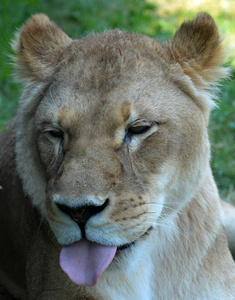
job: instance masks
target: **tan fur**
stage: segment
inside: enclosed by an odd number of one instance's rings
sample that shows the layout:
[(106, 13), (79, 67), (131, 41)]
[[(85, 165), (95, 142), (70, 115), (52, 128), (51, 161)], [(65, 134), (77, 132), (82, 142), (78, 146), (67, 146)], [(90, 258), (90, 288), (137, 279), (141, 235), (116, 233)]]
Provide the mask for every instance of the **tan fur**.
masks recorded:
[(231, 204), (227, 202), (223, 201), (221, 201), (222, 209), (222, 219), (227, 237), (229, 245), (229, 248), (235, 258), (235, 207)]
[[(70, 300), (87, 299), (111, 300), (200, 299), (235, 299), (235, 269), (224, 232), (220, 214), (220, 201), (209, 164), (210, 148), (207, 131), (208, 118), (213, 104), (212, 95), (216, 82), (227, 76), (227, 70), (221, 66), (225, 57), (217, 27), (209, 14), (199, 14), (193, 21), (185, 22), (170, 41), (162, 43), (143, 35), (122, 32), (118, 30), (92, 35), (79, 40), (72, 40), (56, 25), (44, 15), (33, 15), (22, 28), (14, 45), (19, 76), (25, 85), (17, 116), (6, 133), (1, 135), (0, 174), (2, 189), (0, 193), (0, 240), (0, 281), (11, 294), (25, 300), (40, 299)], [(85, 229), (86, 238), (101, 244), (121, 246), (136, 241), (131, 247), (120, 251), (94, 287), (76, 286), (59, 267), (59, 256), (62, 246), (70, 244), (81, 239), (81, 231), (72, 218), (58, 208), (59, 203), (70, 207), (99, 206), (108, 203), (104, 210), (87, 221)], [(134, 132), (147, 127), (146, 131), (138, 134)], [(78, 213), (74, 219), (82, 217)]]

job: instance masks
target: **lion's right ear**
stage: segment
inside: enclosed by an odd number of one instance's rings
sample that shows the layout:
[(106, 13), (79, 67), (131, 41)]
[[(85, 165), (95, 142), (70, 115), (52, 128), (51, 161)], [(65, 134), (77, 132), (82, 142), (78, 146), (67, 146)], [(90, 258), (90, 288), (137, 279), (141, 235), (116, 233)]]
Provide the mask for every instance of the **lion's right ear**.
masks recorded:
[(23, 26), (18, 34), (16, 39), (13, 43), (13, 48), (17, 55), (15, 59), (18, 70), (19, 71), (20, 79), (25, 80), (29, 80), (35, 82), (39, 82), (52, 73), (54, 68), (61, 58), (63, 52), (67, 46), (71, 43), (71, 39), (53, 22), (44, 14), (38, 14), (32, 16)]
[(219, 90), (216, 88), (218, 81), (228, 78), (229, 69), (222, 65), (228, 56), (224, 49), (221, 36), (220, 35), (216, 24), (212, 17), (206, 13), (200, 13), (191, 21), (184, 22), (176, 32), (173, 38), (169, 41), (163, 43), (167, 53), (165, 57), (169, 65), (169, 69), (168, 71), (173, 81), (180, 85), (183, 90), (190, 95), (203, 110), (209, 111), (215, 104), (212, 98), (216, 98), (216, 92)]

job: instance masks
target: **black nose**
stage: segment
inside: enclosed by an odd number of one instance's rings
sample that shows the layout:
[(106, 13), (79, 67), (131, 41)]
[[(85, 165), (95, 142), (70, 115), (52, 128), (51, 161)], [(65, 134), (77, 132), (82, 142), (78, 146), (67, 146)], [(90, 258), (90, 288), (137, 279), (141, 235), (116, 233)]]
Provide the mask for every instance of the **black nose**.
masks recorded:
[(90, 206), (74, 207), (70, 207), (66, 205), (62, 204), (57, 204), (60, 210), (68, 215), (77, 223), (80, 228), (82, 232), (83, 237), (85, 237), (85, 225), (89, 218), (99, 213), (105, 209), (109, 202), (109, 199), (106, 199), (106, 200), (102, 205), (98, 206)]

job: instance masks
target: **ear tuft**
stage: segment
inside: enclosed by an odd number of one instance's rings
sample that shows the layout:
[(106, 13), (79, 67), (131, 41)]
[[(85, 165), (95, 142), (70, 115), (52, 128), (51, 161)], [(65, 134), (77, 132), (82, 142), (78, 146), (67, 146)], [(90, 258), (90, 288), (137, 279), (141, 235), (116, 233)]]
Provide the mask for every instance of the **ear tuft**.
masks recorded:
[(206, 13), (200, 13), (191, 21), (184, 22), (176, 32), (174, 36), (170, 41), (165, 43), (169, 61), (172, 65), (177, 64), (181, 71), (186, 75), (193, 85), (193, 90), (204, 91), (209, 103), (203, 103), (210, 108), (214, 105), (211, 99), (213, 95), (213, 92), (207, 92), (210, 90), (216, 90), (215, 85), (217, 82), (228, 77), (228, 69), (221, 66), (227, 57), (222, 45), (222, 40), (217, 27), (212, 17)]
[(15, 59), (19, 71), (20, 77), (27, 80), (39, 82), (52, 73), (54, 67), (58, 63), (65, 48), (71, 43), (71, 39), (53, 22), (44, 14), (38, 14), (32, 16), (23, 26), (18, 34), (17, 33), (16, 39), (13, 43), (13, 48), (18, 56)]

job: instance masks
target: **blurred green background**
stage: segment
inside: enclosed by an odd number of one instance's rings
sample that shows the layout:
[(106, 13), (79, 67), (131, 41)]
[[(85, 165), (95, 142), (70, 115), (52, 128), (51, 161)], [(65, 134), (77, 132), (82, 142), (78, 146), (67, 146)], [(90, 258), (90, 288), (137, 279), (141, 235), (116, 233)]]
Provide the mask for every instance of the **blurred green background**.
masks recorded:
[(48, 14), (68, 34), (74, 38), (79, 38), (91, 32), (100, 32), (109, 29), (115, 28), (142, 33), (155, 37), (162, 41), (171, 37), (184, 19), (193, 18), (198, 12), (207, 11), (214, 17), (224, 37), (224, 41), (231, 54), (228, 64), (231, 68), (233, 76), (230, 81), (223, 82), (219, 96), (219, 108), (213, 111), (209, 128), (212, 146), (212, 167), (222, 198), (235, 203), (235, 104), (235, 0), (229, 0), (140, 0), (43, 0), (0, 0), (0, 119), (0, 128), (4, 126), (13, 116), (16, 112), (18, 102), (21, 91), (21, 86), (15, 82), (12, 75), (13, 67), (8, 57), (11, 52), (10, 42), (16, 29), (22, 25), (31, 14), (42, 12)]

